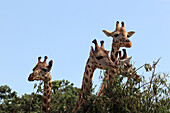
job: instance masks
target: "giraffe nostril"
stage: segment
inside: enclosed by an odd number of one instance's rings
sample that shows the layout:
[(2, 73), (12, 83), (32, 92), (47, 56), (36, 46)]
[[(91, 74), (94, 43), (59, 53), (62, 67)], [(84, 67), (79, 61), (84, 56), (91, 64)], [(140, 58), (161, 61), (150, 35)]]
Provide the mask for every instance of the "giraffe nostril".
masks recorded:
[(126, 40), (126, 42), (130, 42), (130, 40)]

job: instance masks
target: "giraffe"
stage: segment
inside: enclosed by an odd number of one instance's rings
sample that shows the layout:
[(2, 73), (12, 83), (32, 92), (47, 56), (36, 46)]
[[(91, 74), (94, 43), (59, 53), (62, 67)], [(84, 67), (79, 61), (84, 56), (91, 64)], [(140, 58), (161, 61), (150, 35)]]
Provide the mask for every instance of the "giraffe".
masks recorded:
[(126, 32), (125, 30), (125, 26), (124, 22), (120, 23), (122, 24), (122, 27), (119, 27), (119, 21), (117, 21), (116, 24), (116, 30), (112, 32), (111, 31), (103, 30), (103, 32), (104, 32), (106, 36), (110, 37), (110, 35), (113, 39), (112, 45), (111, 56), (112, 61), (117, 64), (118, 62), (118, 56), (119, 48), (121, 47), (125, 47), (130, 48), (132, 45), (131, 41), (127, 38), (129, 38), (135, 33), (134, 31)]
[[(121, 56), (121, 51), (119, 51), (119, 59), (118, 63), (119, 61), (118, 65), (119, 63), (118, 68), (121, 69), (121, 73), (125, 76), (129, 78), (127, 79), (134, 78), (135, 80), (140, 77), (139, 76), (139, 75), (136, 74), (134, 69), (132, 68), (132, 64), (130, 63), (130, 59), (133, 57), (127, 57), (126, 49), (123, 49), (123, 56)], [(128, 76), (125, 74), (128, 73)]]
[(87, 61), (85, 68), (85, 70), (83, 78), (82, 87), (80, 92), (79, 97), (76, 104), (75, 108), (73, 109), (73, 113), (76, 113), (79, 107), (81, 107), (85, 104), (86, 100), (86, 94), (90, 95), (92, 86), (92, 82), (93, 74), (96, 68), (103, 69), (105, 70), (109, 68), (110, 72), (113, 73), (114, 73), (115, 69), (115, 65), (112, 61), (108, 55), (109, 51), (105, 50), (104, 47), (104, 41), (101, 41), (102, 44), (101, 47), (99, 47), (97, 42), (95, 38), (92, 42), (93, 43), (95, 44), (95, 51), (91, 45), (90, 55)]
[(50, 104), (51, 88), (51, 78), (52, 80), (51, 76), (50, 71), (52, 67), (53, 63), (53, 60), (49, 61), (49, 63), (47, 66), (46, 59), (47, 61), (47, 57), (46, 55), (43, 62), (41, 62), (41, 57), (38, 57), (38, 61), (37, 65), (33, 68), (33, 73), (30, 74), (28, 78), (28, 81), (41, 80), (43, 80), (44, 84), (44, 89), (43, 100), (42, 109), (42, 113), (50, 113)]
[(122, 69), (121, 70), (122, 73), (131, 72), (133, 71), (132, 67), (132, 63), (131, 65), (130, 61), (132, 57), (127, 57), (127, 54), (126, 49), (123, 49), (123, 56), (121, 55), (121, 51), (119, 51), (119, 55), (118, 64), (118, 69)]
[[(106, 36), (111, 37), (113, 38), (112, 45), (111, 54), (110, 56), (112, 61), (113, 61), (117, 68), (117, 72), (119, 71), (118, 68), (119, 66), (120, 68), (122, 64), (123, 67), (124, 64), (132, 58), (127, 59), (126, 56), (127, 58), (127, 53), (126, 55), (125, 50), (123, 50), (124, 52), (124, 56), (119, 58), (118, 57), (120, 47), (124, 47), (129, 48), (133, 45), (132, 44), (130, 40), (127, 38), (129, 38), (136, 32), (132, 31), (126, 32), (125, 30), (125, 26), (124, 22), (120, 23), (123, 25), (120, 27), (119, 26), (119, 21), (117, 21), (116, 24), (116, 29), (112, 32), (107, 30), (103, 30), (103, 32), (104, 32)], [(100, 90), (99, 91), (98, 96), (100, 95), (104, 87), (104, 82), (101, 86)], [(111, 79), (112, 82), (113, 80), (113, 79), (115, 76), (115, 74), (113, 74), (110, 79)], [(105, 77), (106, 80), (109, 79), (109, 78)], [(119, 62), (124, 62), (122, 63), (119, 64)], [(123, 60), (124, 59), (125, 59), (127, 60)], [(110, 77), (110, 75), (108, 76)], [(127, 61), (125, 62), (124, 61), (125, 61)]]

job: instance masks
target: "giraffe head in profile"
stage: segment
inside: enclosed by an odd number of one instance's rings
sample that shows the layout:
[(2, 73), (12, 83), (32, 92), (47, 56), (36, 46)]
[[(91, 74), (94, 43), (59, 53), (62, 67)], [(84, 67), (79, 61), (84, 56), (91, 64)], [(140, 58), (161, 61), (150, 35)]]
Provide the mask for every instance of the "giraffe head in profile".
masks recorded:
[(92, 42), (93, 43), (95, 44), (95, 48), (94, 49), (91, 45), (90, 55), (87, 61), (84, 74), (83, 79), (81, 91), (79, 95), (79, 97), (77, 103), (72, 112), (75, 113), (76, 113), (78, 108), (83, 106), (85, 104), (86, 100), (85, 96), (83, 95), (87, 94), (91, 94), (92, 82), (94, 70), (98, 68), (98, 69), (102, 69), (106, 70), (108, 69), (110, 73), (116, 72), (115, 71), (115, 65), (110, 58), (108, 54), (110, 52), (104, 49), (104, 41), (101, 41), (101, 45), (100, 48), (95, 38)]
[(52, 59), (51, 62), (50, 60), (48, 64), (46, 63), (47, 57), (46, 55), (43, 62), (41, 62), (41, 57), (38, 57), (38, 62), (34, 68), (33, 69), (33, 73), (30, 74), (28, 78), (28, 81), (41, 80), (45, 81), (44, 82), (44, 89), (43, 100), (42, 109), (42, 113), (50, 113), (50, 104), (51, 88), (51, 76), (50, 71), (52, 67), (53, 63)]
[(121, 67), (122, 71), (127, 72), (133, 71), (132, 70), (132, 63), (131, 65), (130, 61), (132, 57), (127, 57), (127, 54), (126, 49), (123, 49), (123, 56), (121, 55), (121, 51), (119, 51), (119, 56), (118, 65), (119, 63), (118, 68), (120, 69)]
[(139, 79), (140, 75), (137, 75), (136, 71), (134, 70), (132, 64), (131, 65), (130, 61), (132, 57), (127, 57), (126, 49), (123, 49), (123, 56), (121, 56), (121, 51), (119, 51), (119, 58), (118, 62), (119, 62), (118, 68), (121, 69), (121, 74), (122, 72), (123, 76), (125, 76), (129, 78), (134, 78), (135, 80)]
[(125, 47), (130, 48), (132, 45), (131, 41), (127, 38), (130, 38), (135, 32), (134, 31), (126, 32), (125, 30), (125, 26), (124, 22), (120, 23), (123, 25), (120, 27), (119, 26), (119, 21), (117, 21), (116, 24), (116, 30), (112, 32), (107, 30), (103, 30), (103, 31), (109, 38), (111, 36), (113, 38), (114, 46), (119, 47)]
[(48, 62), (50, 63), (47, 65), (46, 60), (47, 60), (47, 56), (46, 55), (43, 62), (41, 62), (41, 57), (38, 57), (38, 62), (34, 68), (33, 69), (33, 73), (30, 74), (28, 80), (28, 81), (41, 80), (46, 81), (51, 80), (50, 70), (51, 70), (53, 62), (52, 60)]
[(132, 64), (130, 63), (130, 59), (133, 57), (127, 57), (127, 58), (120, 60), (119, 59), (119, 63), (118, 67), (120, 70), (120, 67), (123, 71), (127, 72), (130, 72), (132, 69)]
[(92, 46), (91, 45), (90, 58), (91, 64), (96, 68), (103, 69), (104, 69), (104, 70), (108, 68), (109, 69), (113, 71), (115, 67), (114, 68), (114, 64), (110, 58), (108, 54), (109, 54), (109, 51), (105, 50), (104, 47), (104, 41), (101, 41), (101, 46), (100, 48), (95, 38), (92, 42), (95, 44), (95, 48), (94, 50)]

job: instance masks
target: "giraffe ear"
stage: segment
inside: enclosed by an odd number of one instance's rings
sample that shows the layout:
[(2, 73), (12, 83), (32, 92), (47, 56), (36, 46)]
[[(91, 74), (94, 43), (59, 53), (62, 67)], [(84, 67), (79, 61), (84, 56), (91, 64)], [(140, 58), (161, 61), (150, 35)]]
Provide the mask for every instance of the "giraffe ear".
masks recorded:
[(129, 57), (125, 59), (125, 63), (129, 63), (132, 57)]
[(91, 45), (90, 56), (93, 56), (94, 54), (94, 49)]
[(126, 58), (130, 60), (131, 60), (132, 56), (130, 57)]
[(111, 32), (106, 30), (103, 30), (103, 31), (109, 38), (111, 36)]
[(131, 32), (127, 32), (127, 37), (129, 38), (136, 32), (133, 31), (129, 31)]
[(49, 61), (48, 69), (51, 70), (53, 64), (53, 60)]
[(110, 51), (105, 50), (105, 51), (108, 55)]

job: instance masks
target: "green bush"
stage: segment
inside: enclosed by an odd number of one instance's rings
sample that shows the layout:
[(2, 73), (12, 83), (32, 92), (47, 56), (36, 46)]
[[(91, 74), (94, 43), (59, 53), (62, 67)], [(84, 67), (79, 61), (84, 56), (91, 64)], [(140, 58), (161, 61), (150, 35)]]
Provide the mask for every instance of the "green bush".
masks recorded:
[[(91, 113), (166, 113), (170, 112), (170, 84), (167, 84), (167, 81), (168, 75), (164, 73), (163, 74), (157, 73), (155, 72), (156, 66), (159, 60), (158, 61), (153, 63), (153, 65), (147, 64), (146, 64), (141, 67), (144, 67), (147, 72), (152, 72), (152, 75), (151, 75), (149, 80), (147, 81), (144, 76), (140, 75), (140, 76), (135, 73), (132, 76), (129, 72), (124, 75), (125, 73), (118, 73), (118, 75), (114, 80), (114, 81), (111, 85), (109, 81), (104, 81), (107, 85), (108, 86), (104, 88), (103, 92), (104, 93), (100, 96), (93, 95), (88, 98), (86, 106), (82, 110), (81, 108), (80, 112), (87, 111)], [(127, 79), (128, 73), (131, 77)]]
[[(168, 75), (164, 73), (160, 74), (155, 72), (158, 61), (153, 63), (153, 65), (148, 64), (144, 64), (143, 66), (147, 72), (151, 72), (152, 73), (149, 80), (146, 80), (144, 76), (140, 75), (138, 76), (135, 71), (127, 80), (127, 76), (131, 73), (118, 73), (118, 76), (114, 80), (114, 81), (111, 85), (109, 81), (103, 81), (108, 85), (105, 87), (101, 96), (97, 96), (97, 94), (87, 95), (88, 98), (84, 107), (78, 110), (78, 113), (86, 112), (91, 113), (166, 113), (170, 112), (170, 84), (167, 84)], [(0, 113), (10, 113), (14, 112), (19, 113), (41, 113), (43, 91), (41, 87), (42, 83), (41, 81), (39, 85), (34, 84), (34, 88), (38, 87), (36, 93), (29, 94), (25, 94), (19, 97), (16, 92), (11, 90), (9, 86), (0, 86)], [(71, 113), (77, 101), (80, 90), (79, 88), (73, 87), (73, 83), (71, 83), (67, 80), (57, 80), (52, 82), (51, 97), (51, 113)], [(92, 92), (95, 91), (93, 87)]]

